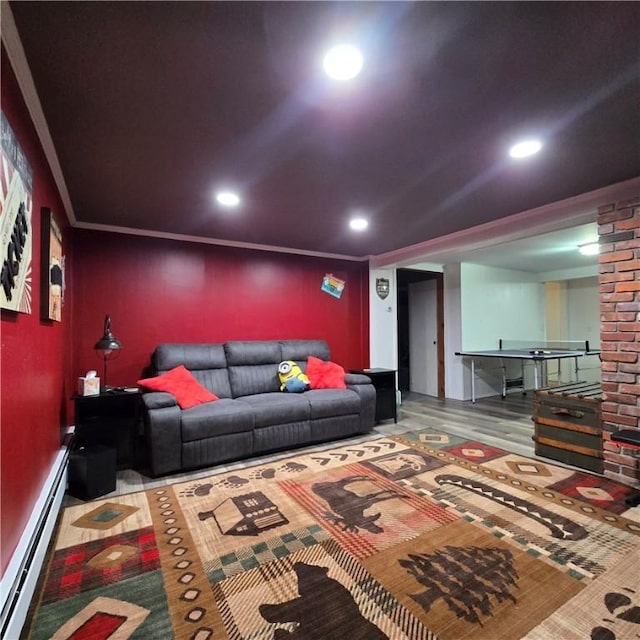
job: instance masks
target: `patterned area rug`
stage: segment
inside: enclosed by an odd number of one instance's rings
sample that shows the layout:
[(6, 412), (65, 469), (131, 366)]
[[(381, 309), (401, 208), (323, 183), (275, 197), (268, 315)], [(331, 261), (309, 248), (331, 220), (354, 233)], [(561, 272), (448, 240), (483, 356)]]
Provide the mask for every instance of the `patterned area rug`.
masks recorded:
[(574, 639), (615, 640), (640, 637), (640, 524), (621, 515), (629, 489), (616, 483), (432, 430), (424, 431), (301, 455), (208, 478), (66, 508), (63, 515), (28, 638), (72, 640), (119, 638), (367, 640), (387, 639)]

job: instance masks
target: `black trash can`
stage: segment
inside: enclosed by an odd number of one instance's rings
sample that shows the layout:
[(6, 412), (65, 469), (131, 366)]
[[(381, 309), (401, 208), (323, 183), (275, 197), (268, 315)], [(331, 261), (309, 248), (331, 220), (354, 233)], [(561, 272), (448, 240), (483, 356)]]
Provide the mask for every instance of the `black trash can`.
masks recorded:
[(67, 493), (82, 500), (90, 500), (115, 491), (116, 487), (116, 470), (117, 452), (115, 448), (99, 445), (91, 445), (83, 447), (71, 452), (68, 471), (68, 482)]

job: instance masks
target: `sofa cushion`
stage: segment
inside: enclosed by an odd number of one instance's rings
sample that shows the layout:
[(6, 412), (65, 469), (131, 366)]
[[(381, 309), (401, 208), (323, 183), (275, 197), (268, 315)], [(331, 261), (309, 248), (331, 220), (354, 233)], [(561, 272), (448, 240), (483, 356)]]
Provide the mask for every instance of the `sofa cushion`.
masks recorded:
[(152, 356), (152, 363), (156, 371), (166, 371), (182, 364), (190, 370), (196, 370), (220, 368), (225, 368), (227, 364), (223, 346), (219, 344), (175, 343), (164, 343), (157, 346)]
[(360, 399), (357, 393), (353, 391), (345, 389), (324, 389), (320, 390), (312, 390), (305, 393), (305, 397), (309, 402), (311, 409), (311, 420), (328, 417), (355, 414), (360, 413)]
[(182, 435), (182, 440), (186, 442), (228, 434), (252, 431), (254, 424), (254, 417), (252, 408), (247, 404), (240, 401), (229, 399), (221, 399), (216, 402), (199, 406), (183, 411), (181, 415)]
[(246, 396), (264, 393), (280, 392), (280, 385), (277, 371), (278, 363), (273, 364), (246, 366), (230, 366), (228, 372), (232, 393), (234, 398), (243, 398)]
[(165, 343), (158, 345), (152, 356), (152, 364), (156, 373), (161, 374), (182, 364), (189, 370), (202, 386), (221, 398), (231, 398), (231, 393), (225, 351), (222, 344), (214, 344)]
[(279, 382), (277, 372), (278, 364), (282, 361), (280, 343), (273, 341), (231, 341), (224, 344), (228, 368), (232, 397), (237, 398), (249, 395), (279, 391)]
[(280, 342), (272, 341), (229, 341), (224, 344), (225, 355), (228, 366), (276, 364), (282, 362)]
[(292, 360), (299, 361), (302, 367), (302, 361), (306, 360), (310, 355), (325, 361), (330, 360), (330, 351), (327, 342), (323, 340), (288, 340), (286, 341), (281, 341), (282, 356), (282, 360)]
[(218, 400), (218, 396), (212, 393), (202, 386), (183, 365), (180, 365), (157, 377), (142, 379), (137, 381), (138, 385), (146, 389), (153, 391), (162, 391), (170, 393), (175, 396), (177, 402), (182, 409), (188, 409), (202, 403), (207, 403)]
[(310, 406), (305, 394), (263, 393), (243, 397), (241, 401), (251, 406), (254, 416), (254, 423), (256, 428), (308, 420), (310, 416)]
[(335, 363), (324, 361), (309, 355), (307, 366), (307, 375), (310, 381), (311, 389), (346, 389), (345, 379), (344, 381), (345, 373), (344, 368)]
[(228, 370), (224, 369), (193, 370), (192, 374), (201, 385), (217, 395), (220, 398), (231, 398), (232, 396)]

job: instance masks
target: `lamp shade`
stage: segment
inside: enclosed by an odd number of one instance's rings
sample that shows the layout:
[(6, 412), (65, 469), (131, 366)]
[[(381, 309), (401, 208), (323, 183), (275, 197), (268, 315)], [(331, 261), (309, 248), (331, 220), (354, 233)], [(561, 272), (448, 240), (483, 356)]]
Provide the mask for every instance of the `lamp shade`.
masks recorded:
[(110, 326), (111, 323), (109, 315), (106, 314), (104, 324), (104, 334), (100, 340), (94, 345), (94, 349), (100, 351), (112, 351), (121, 349), (122, 345), (118, 339), (112, 334)]
[(107, 384), (107, 361), (117, 358), (122, 347), (120, 341), (112, 334), (110, 316), (106, 314), (104, 322), (104, 333), (101, 339), (96, 342), (94, 348), (98, 356), (103, 359), (104, 366), (101, 392), (112, 390)]

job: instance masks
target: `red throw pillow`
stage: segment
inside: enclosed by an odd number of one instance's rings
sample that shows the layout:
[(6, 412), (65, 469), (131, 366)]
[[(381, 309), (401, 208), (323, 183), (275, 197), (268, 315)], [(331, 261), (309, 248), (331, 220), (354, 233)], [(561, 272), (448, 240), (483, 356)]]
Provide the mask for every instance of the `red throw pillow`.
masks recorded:
[(321, 389), (336, 388), (345, 389), (346, 385), (344, 381), (345, 371), (340, 365), (332, 362), (328, 362), (312, 356), (308, 356), (307, 369), (306, 374), (310, 381), (311, 389)]
[(138, 385), (152, 391), (163, 391), (173, 394), (176, 398), (177, 402), (182, 409), (188, 409), (203, 403), (218, 400), (218, 396), (210, 392), (197, 381), (190, 371), (185, 368), (184, 365), (179, 365), (166, 373), (156, 377), (138, 380)]

